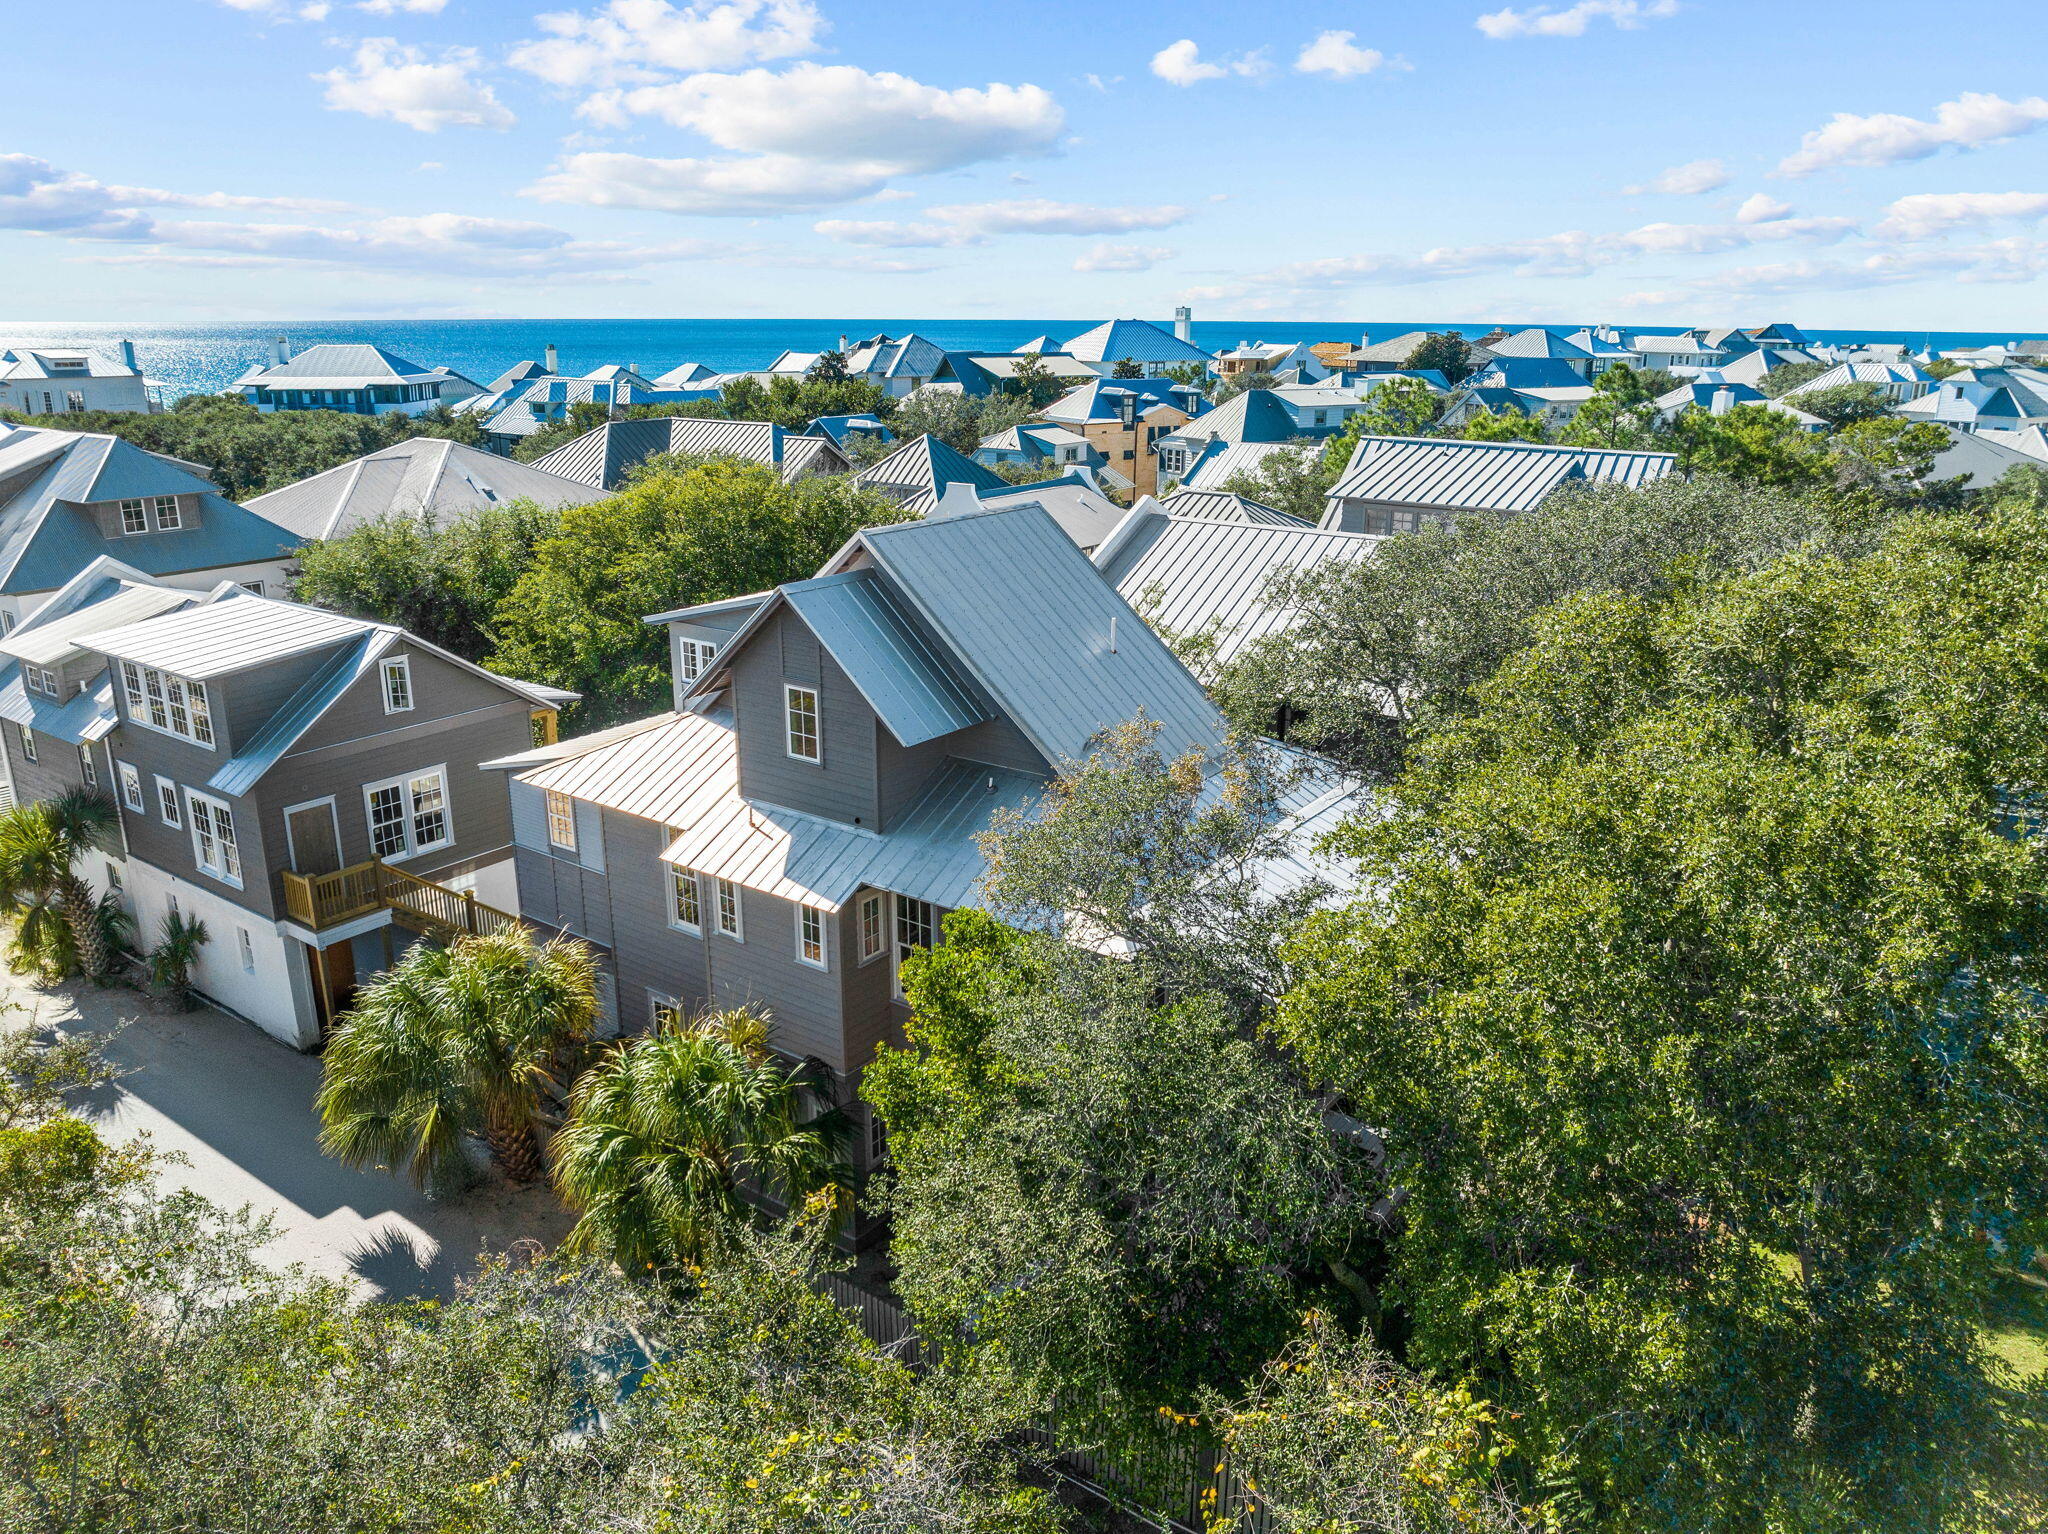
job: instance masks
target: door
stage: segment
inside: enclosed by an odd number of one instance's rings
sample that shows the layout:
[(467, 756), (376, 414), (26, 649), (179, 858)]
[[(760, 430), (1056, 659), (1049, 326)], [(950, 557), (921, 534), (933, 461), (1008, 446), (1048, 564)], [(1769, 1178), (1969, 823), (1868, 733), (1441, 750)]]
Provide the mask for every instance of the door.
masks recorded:
[(334, 872), (342, 866), (334, 802), (331, 798), (287, 809), (285, 818), (292, 869), (297, 873), (312, 875)]

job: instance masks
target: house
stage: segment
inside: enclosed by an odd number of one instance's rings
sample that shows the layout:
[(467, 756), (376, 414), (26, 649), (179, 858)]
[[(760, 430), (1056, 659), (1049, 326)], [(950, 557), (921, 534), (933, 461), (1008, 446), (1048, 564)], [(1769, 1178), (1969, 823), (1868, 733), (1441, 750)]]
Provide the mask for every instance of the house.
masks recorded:
[(533, 466), (550, 474), (607, 491), (619, 489), (631, 469), (656, 453), (737, 457), (777, 468), (786, 484), (811, 475), (844, 473), (850, 464), (829, 437), (793, 434), (772, 423), (708, 418), (663, 416), (609, 422), (598, 426), (534, 461)]
[[(1023, 376), (1032, 368), (1025, 355), (948, 352), (926, 389), (950, 389), (976, 397), (1024, 392)], [(1110, 373), (1110, 366), (1054, 354), (1038, 357), (1034, 369), (1065, 389)]]
[(990, 467), (1006, 464), (1029, 469), (1052, 469), (1063, 472), (1076, 467), (1091, 475), (1106, 474), (1118, 488), (1128, 488), (1131, 480), (1109, 468), (1102, 452), (1082, 434), (1052, 423), (1029, 423), (1008, 428), (981, 440), (972, 456), (974, 462)]
[[(898, 339), (881, 333), (856, 343), (840, 336), (837, 347), (849, 376), (876, 385), (893, 398), (903, 398), (935, 379), (947, 358), (945, 350), (927, 338), (912, 333)], [(785, 350), (770, 363), (767, 376), (805, 378), (823, 353)]]
[(971, 460), (939, 438), (926, 434), (901, 444), (888, 455), (852, 475), (854, 484), (876, 490), (919, 516), (931, 514), (949, 485), (962, 484), (983, 491), (1002, 491), (1010, 486), (990, 468)]
[(147, 413), (160, 408), (139, 368), (132, 340), (118, 341), (118, 357), (111, 358), (86, 348), (0, 348), (0, 410), (34, 416), (87, 411)]
[(1332, 431), (1341, 431), (1352, 415), (1365, 408), (1373, 391), (1384, 380), (1384, 376), (1341, 385), (1333, 378), (1317, 383), (1283, 384), (1270, 391), (1293, 417), (1301, 437), (1318, 437)]
[(1092, 553), (1124, 517), (1125, 509), (1109, 499), (1083, 470), (1076, 468), (1059, 477), (987, 490), (955, 483), (947, 486), (930, 516), (964, 515), (976, 511), (1035, 506), (1047, 513), (1084, 554)]
[(1157, 487), (1156, 445), (1161, 440), (1207, 408), (1200, 389), (1161, 378), (1094, 380), (1076, 387), (1041, 412), (1046, 420), (1081, 435), (1101, 454), (1107, 469), (1131, 483), (1139, 494), (1153, 493)]
[(1339, 428), (1329, 423), (1305, 429), (1276, 391), (1249, 388), (1158, 438), (1153, 448), (1157, 462), (1156, 484), (1191, 480), (1204, 460), (1244, 443), (1275, 444), (1331, 436)]
[(1168, 367), (1191, 364), (1210, 369), (1215, 359), (1192, 342), (1191, 326), (1184, 313), (1177, 317), (1172, 332), (1145, 320), (1121, 319), (1107, 321), (1066, 341), (1059, 349), (1065, 356), (1110, 367), (1125, 361), (1138, 363), (1147, 379), (1161, 377)]
[(447, 439), (420, 437), (401, 442), (249, 500), (248, 509), (306, 540), (335, 538), (373, 521), (402, 517), (443, 524), (484, 508), (523, 500), (551, 510), (603, 499), (604, 490)]
[(885, 444), (895, 440), (894, 434), (879, 417), (868, 412), (849, 415), (818, 417), (805, 427), (805, 435), (826, 437), (851, 461), (851, 446), (857, 439)]
[(507, 455), (524, 439), (569, 417), (577, 405), (599, 406), (615, 419), (632, 407), (718, 399), (717, 391), (706, 388), (664, 388), (629, 367), (610, 363), (577, 378), (540, 373), (464, 402), (458, 410), (479, 417), (487, 448)]
[(1887, 401), (1899, 405), (1921, 398), (1935, 388), (1937, 381), (1912, 362), (1840, 362), (1813, 379), (1786, 391), (1782, 397), (1794, 401), (1801, 395), (1849, 385), (1870, 385), (1876, 387)]
[(202, 468), (137, 447), (114, 435), (0, 424), (0, 634), (104, 554), (171, 585), (204, 591), (224, 580), (271, 592), (283, 592), (293, 552), (303, 540), (292, 531), (221, 496)]
[(715, 387), (715, 381), (720, 375), (714, 370), (699, 362), (685, 362), (657, 376), (652, 382), (657, 389), (675, 391), (697, 391)]
[(1216, 369), (1219, 376), (1226, 379), (1242, 374), (1265, 373), (1276, 375), (1295, 373), (1302, 382), (1315, 382), (1329, 375), (1330, 369), (1306, 342), (1288, 343), (1247, 342), (1217, 356)]
[(1212, 648), (1201, 674), (1210, 675), (1260, 639), (1283, 631), (1299, 618), (1298, 610), (1274, 600), (1271, 587), (1277, 574), (1316, 568), (1324, 563), (1368, 559), (1382, 540), (1354, 532), (1316, 529), (1274, 512), (1275, 521), (1181, 513), (1185, 492), (1162, 502), (1143, 497), (1094, 553), (1096, 567), (1160, 634), (1177, 639), (1205, 638)]
[(1535, 510), (1561, 485), (1598, 480), (1639, 487), (1676, 472), (1675, 453), (1598, 449), (1540, 444), (1361, 436), (1343, 473), (1329, 492), (1321, 528), (1375, 534), (1416, 531), (1427, 521), (1447, 519), (1467, 509), (1514, 513)]
[(1518, 361), (1541, 361), (1559, 364), (1580, 382), (1589, 382), (1595, 374), (1593, 353), (1573, 341), (1541, 327), (1532, 327), (1486, 344), (1493, 359), (1510, 359)]
[(284, 337), (277, 337), (270, 365), (252, 365), (224, 392), (239, 396), (265, 414), (281, 410), (320, 409), (375, 415), (398, 413), (418, 416), (439, 407), (451, 407), (484, 391), (478, 384), (446, 368), (426, 369), (373, 344), (318, 344), (293, 356)]
[(1295, 441), (1226, 443), (1220, 440), (1208, 445), (1197, 459), (1190, 463), (1185, 477), (1177, 486), (1168, 486), (1167, 494), (1172, 495), (1191, 490), (1218, 491), (1240, 475), (1256, 475), (1265, 471), (1272, 459), (1283, 456), (1303, 460), (1311, 459), (1320, 453), (1320, 448), (1301, 445)]
[(195, 979), (207, 998), (297, 1048), (315, 1047), (364, 977), (386, 967), (414, 935), (477, 931), (512, 920), (511, 828), (501, 784), (475, 764), (533, 744), (537, 719), (551, 733), (555, 709), (575, 695), (498, 677), (395, 628), (250, 594), (227, 582), (206, 593), (177, 590), (114, 561), (98, 561), (3, 640), (8, 665), (0, 669), (0, 744), (19, 797), (47, 797), (80, 785), (105, 791), (119, 805), (119, 843), (88, 874), (121, 893), (147, 945), (172, 911), (203, 922), (208, 934)]
[[(508, 774), (522, 912), (593, 940), (603, 952), (621, 1027), (635, 1031), (709, 1008), (758, 1004), (772, 1017), (771, 1046), (830, 1068), (848, 1105), (877, 1046), (904, 1038), (903, 960), (941, 941), (946, 912), (977, 902), (986, 865), (977, 837), (1001, 810), (1029, 812), (1059, 775), (1087, 756), (1101, 733), (1144, 713), (1164, 753), (1213, 753), (1225, 736), (1224, 720), (1196, 681), (1043, 509), (1019, 505), (862, 530), (813, 577), (734, 603), (663, 615), (671, 626), (746, 614), (710, 662), (676, 685), (676, 712), (491, 763)], [(1289, 801), (1288, 812), (1306, 822), (1332, 803), (1327, 780)], [(883, 1150), (871, 1120), (860, 1159), (872, 1166)]]
[(1674, 371), (1681, 368), (1709, 368), (1718, 366), (1728, 358), (1727, 348), (1709, 345), (1698, 331), (1673, 335), (1638, 333), (1629, 336), (1626, 343), (1640, 367)]
[(1909, 420), (1938, 422), (1968, 433), (1987, 428), (2010, 431), (2048, 420), (2048, 375), (2024, 369), (1986, 368), (1955, 375), (1939, 382), (1932, 390), (1899, 406), (1898, 415)]
[(1612, 326), (1600, 325), (1579, 330), (1564, 337), (1566, 341), (1586, 354), (1589, 360), (1587, 376), (1594, 379), (1615, 365), (1637, 366), (1639, 358), (1628, 346), (1621, 332)]
[(1723, 415), (1738, 405), (1761, 406), (1789, 416), (1806, 432), (1820, 432), (1830, 429), (1826, 420), (1802, 411), (1789, 402), (1790, 398), (1772, 399), (1751, 385), (1723, 381), (1722, 370), (1710, 370), (1689, 380), (1655, 400), (1660, 419), (1668, 423), (1687, 410), (1700, 409), (1715, 415)]

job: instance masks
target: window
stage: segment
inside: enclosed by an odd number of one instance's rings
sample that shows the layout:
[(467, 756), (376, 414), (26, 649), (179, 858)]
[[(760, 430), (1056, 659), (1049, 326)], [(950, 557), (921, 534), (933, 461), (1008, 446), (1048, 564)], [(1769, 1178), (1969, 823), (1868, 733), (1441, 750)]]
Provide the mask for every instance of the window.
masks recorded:
[(109, 889), (112, 893), (119, 894), (123, 891), (124, 885), (120, 865), (110, 860), (105, 864), (106, 878)]
[(380, 859), (397, 860), (450, 845), (454, 840), (447, 804), (444, 767), (440, 766), (415, 774), (365, 786), (372, 855)]
[(215, 739), (210, 716), (210, 700), (205, 683), (172, 676), (154, 668), (121, 661), (123, 690), (131, 720), (212, 749)]
[(79, 749), (82, 777), (85, 786), (90, 789), (97, 789), (99, 785), (97, 770), (90, 744), (80, 744)]
[(652, 1028), (658, 1031), (679, 1027), (683, 1019), (683, 1010), (679, 1001), (673, 997), (650, 989), (648, 993), (649, 1005), (649, 1018)]
[(85, 411), (85, 396), (82, 391), (74, 390), (66, 390), (66, 405), (67, 411), (75, 413)]
[(158, 797), (159, 816), (165, 825), (178, 828), (183, 824), (177, 788), (171, 780), (158, 776), (154, 780)]
[(123, 802), (129, 810), (140, 813), (145, 809), (142, 787), (139, 773), (133, 765), (126, 762), (116, 762)]
[(145, 503), (141, 498), (120, 500), (119, 505), (124, 536), (148, 532), (148, 523)]
[(260, 580), (251, 580), (238, 583), (242, 589), (260, 597), (265, 595), (265, 584)]
[(901, 998), (901, 965), (913, 952), (934, 946), (936, 935), (936, 909), (928, 902), (900, 896), (894, 897), (896, 912), (896, 949), (894, 969), (894, 993)]
[(821, 761), (818, 716), (818, 696), (814, 689), (786, 684), (787, 754), (793, 758), (813, 762)]
[(690, 639), (679, 639), (677, 643), (677, 664), (679, 672), (679, 679), (686, 682), (695, 680), (707, 668), (717, 652), (717, 647), (711, 643)]
[(859, 950), (861, 963), (866, 963), (880, 956), (885, 950), (885, 932), (882, 894), (876, 892), (863, 895), (858, 904)]
[(800, 962), (822, 969), (827, 967), (824, 928), (824, 913), (816, 907), (800, 904), (797, 908), (797, 956)]
[(738, 889), (734, 882), (720, 877), (716, 882), (718, 932), (743, 942), (742, 921), (742, 910)]
[(237, 928), (241, 963), (245, 972), (254, 974), (256, 967), (251, 935), (247, 928)]
[(178, 898), (175, 893), (168, 893), (166, 897), (167, 914), (175, 919), (182, 914)]
[(18, 726), (21, 746), (27, 762), (34, 763), (38, 761), (34, 732), (30, 726), (24, 724)]
[(671, 926), (695, 935), (702, 933), (699, 881), (694, 871), (669, 867), (671, 903), (669, 921)]
[(383, 661), (381, 668), (384, 692), (384, 709), (387, 714), (409, 711), (414, 707), (409, 671), (409, 660), (403, 657)]
[(241, 869), (232, 813), (225, 803), (187, 788), (186, 795), (190, 816), (195, 859), (200, 870), (227, 883), (239, 886), (241, 882)]
[(175, 530), (183, 526), (180, 504), (175, 496), (159, 496), (154, 498), (154, 507), (157, 527), (161, 530)]
[(59, 680), (56, 673), (44, 667), (24, 664), (23, 671), (26, 684), (29, 690), (44, 694), (53, 698), (59, 695)]
[(577, 836), (574, 802), (569, 796), (549, 789), (545, 794), (545, 802), (548, 838), (551, 846), (574, 852), (577, 847)]
[(873, 1108), (867, 1110), (868, 1124), (867, 1146), (869, 1166), (879, 1167), (887, 1164), (888, 1154), (885, 1128), (881, 1117)]

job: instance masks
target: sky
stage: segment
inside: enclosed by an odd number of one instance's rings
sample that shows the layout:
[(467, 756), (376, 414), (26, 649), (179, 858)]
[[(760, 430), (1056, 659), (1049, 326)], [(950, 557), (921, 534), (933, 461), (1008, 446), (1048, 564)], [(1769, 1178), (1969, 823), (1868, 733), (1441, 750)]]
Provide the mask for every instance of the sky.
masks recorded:
[(1163, 314), (1181, 302), (1214, 319), (1671, 322), (2032, 331), (2043, 327), (2048, 275), (2048, 6), (1948, 6), (1917, 0), (1361, 0), (1149, 6), (1067, 0), (81, 0), (8, 7), (6, 127), (0, 127), (0, 320), (159, 323), (280, 318)]

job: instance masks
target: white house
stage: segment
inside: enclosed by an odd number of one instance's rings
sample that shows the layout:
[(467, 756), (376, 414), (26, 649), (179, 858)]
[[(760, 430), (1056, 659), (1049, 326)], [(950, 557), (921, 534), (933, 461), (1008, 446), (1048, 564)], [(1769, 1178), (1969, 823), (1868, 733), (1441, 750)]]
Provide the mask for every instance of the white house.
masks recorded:
[(111, 358), (84, 348), (19, 348), (0, 350), (0, 409), (33, 416), (85, 411), (146, 413), (158, 408), (136, 361), (133, 343), (124, 339), (118, 343), (118, 356)]

